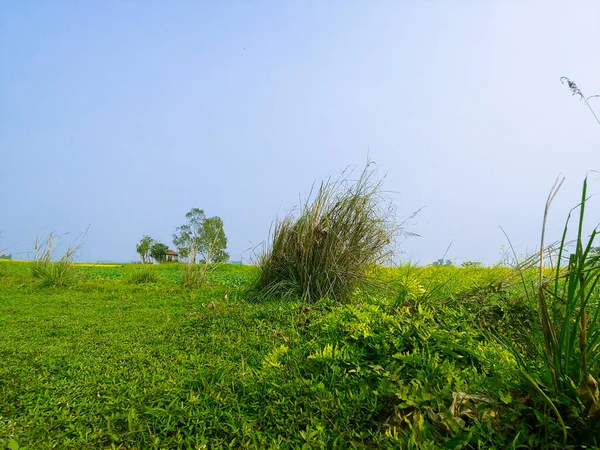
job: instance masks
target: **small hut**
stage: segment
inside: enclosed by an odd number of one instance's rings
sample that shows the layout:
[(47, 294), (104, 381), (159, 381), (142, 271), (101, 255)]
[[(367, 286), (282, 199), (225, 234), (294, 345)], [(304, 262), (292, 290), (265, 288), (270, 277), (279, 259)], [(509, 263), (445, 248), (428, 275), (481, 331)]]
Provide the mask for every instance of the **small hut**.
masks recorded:
[(178, 261), (178, 253), (171, 249), (168, 249), (166, 253), (166, 262), (173, 262)]

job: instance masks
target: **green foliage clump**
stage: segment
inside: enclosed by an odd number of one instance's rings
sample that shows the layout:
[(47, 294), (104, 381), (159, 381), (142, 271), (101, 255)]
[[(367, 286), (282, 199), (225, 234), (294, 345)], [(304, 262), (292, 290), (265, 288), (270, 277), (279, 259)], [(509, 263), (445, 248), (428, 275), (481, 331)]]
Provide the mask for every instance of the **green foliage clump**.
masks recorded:
[(160, 242), (154, 242), (150, 247), (149, 254), (155, 261), (159, 263), (163, 263), (166, 261), (168, 246)]
[[(500, 397), (510, 398), (508, 382), (515, 377), (511, 370), (512, 358), (496, 344), (487, 340), (480, 329), (464, 326), (464, 317), (450, 309), (422, 307), (412, 310), (378, 298), (361, 296), (364, 300), (359, 303), (334, 307), (327, 313), (317, 318), (312, 326), (316, 336), (328, 336), (327, 342), (316, 343), (309, 357), (315, 366), (310, 373), (337, 374), (336, 384), (344, 385), (343, 380), (353, 379), (357, 386), (367, 387), (364, 391), (357, 389), (357, 396), (365, 395), (355, 406), (367, 405), (371, 425), (386, 437), (382, 440), (390, 447), (403, 448), (438, 448), (451, 441), (461, 448), (504, 448), (514, 437), (514, 433), (499, 433), (502, 424), (498, 414), (503, 405)], [(474, 399), (469, 412), (460, 409), (455, 400), (458, 395)], [(367, 392), (371, 393), (371, 399), (367, 399)]]
[(128, 277), (128, 283), (139, 284), (154, 283), (158, 281), (158, 277), (156, 271), (149, 267), (145, 267), (136, 269), (131, 272)]
[(186, 264), (184, 271), (183, 269), (182, 284), (183, 286), (189, 288), (196, 288), (201, 287), (205, 280), (208, 266), (205, 262), (200, 269), (196, 264)]
[(336, 182), (328, 181), (321, 184), (314, 198), (309, 198), (297, 215), (291, 213), (276, 224), (270, 247), (260, 259), (261, 275), (256, 288), (265, 297), (301, 297), (304, 301), (313, 302), (321, 298), (329, 298), (339, 302), (347, 299), (354, 289), (373, 280), (369, 273), (369, 268), (386, 261), (391, 255), (391, 245), (400, 228), (393, 221), (393, 210), (382, 192), (381, 183), (374, 180), (374, 171), (367, 166), (355, 183), (344, 180)]

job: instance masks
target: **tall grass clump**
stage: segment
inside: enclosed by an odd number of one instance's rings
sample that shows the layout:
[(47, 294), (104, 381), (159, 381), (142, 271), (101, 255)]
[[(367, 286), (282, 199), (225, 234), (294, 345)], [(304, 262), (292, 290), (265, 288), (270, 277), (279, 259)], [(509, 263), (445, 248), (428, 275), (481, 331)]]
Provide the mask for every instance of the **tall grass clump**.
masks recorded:
[(156, 273), (152, 268), (148, 267), (141, 267), (143, 268), (136, 269), (128, 275), (128, 282), (132, 284), (139, 284), (154, 283), (158, 281), (158, 277)]
[(43, 286), (63, 287), (71, 283), (75, 280), (77, 273), (73, 263), (75, 255), (81, 248), (83, 244), (82, 240), (83, 234), (78, 237), (76, 245), (68, 246), (62, 257), (55, 261), (53, 259), (55, 249), (55, 245), (58, 235), (54, 232), (52, 232), (45, 238), (41, 240), (38, 236), (33, 243), (34, 251), (34, 259), (31, 268), (32, 275), (36, 278), (40, 280)]
[(376, 171), (368, 164), (355, 182), (346, 178), (336, 181), (328, 180), (321, 183), (315, 195), (311, 195), (297, 210), (291, 212), (275, 224), (271, 243), (259, 260), (261, 272), (258, 282), (258, 290), (263, 297), (299, 297), (308, 302), (313, 302), (321, 298), (328, 298), (335, 301), (343, 301), (357, 287), (373, 280), (369, 272), (373, 266), (383, 263), (391, 257), (395, 238), (402, 229), (394, 220), (394, 208), (388, 197), (382, 190), (381, 181), (376, 179)]
[(201, 267), (196, 264), (192, 263), (185, 264), (182, 277), (182, 283), (183, 287), (190, 288), (200, 288), (204, 284), (208, 265), (204, 262)]
[(199, 288), (204, 284), (206, 272), (208, 267), (206, 259), (201, 270), (196, 263), (196, 257), (197, 249), (195, 240), (191, 240), (190, 245), (190, 255), (183, 271), (182, 282), (183, 287), (188, 288)]
[[(600, 433), (600, 396), (597, 380), (600, 374), (600, 259), (595, 253), (594, 242), (600, 232), (597, 226), (589, 235), (584, 234), (584, 220), (587, 202), (587, 178), (583, 183), (581, 203), (569, 213), (557, 252), (556, 263), (549, 278), (544, 268), (544, 238), (546, 221), (551, 203), (562, 183), (555, 183), (545, 205), (539, 261), (539, 281), (531, 290), (524, 280), (527, 295), (538, 304), (539, 332), (530, 334), (531, 344), (539, 349), (537, 360), (527, 360), (511, 347), (524, 376), (556, 416), (563, 435), (563, 445), (567, 443), (570, 430), (581, 437), (587, 435), (595, 445), (599, 442), (593, 436)], [(572, 213), (578, 208), (577, 238), (573, 243), (566, 241)]]

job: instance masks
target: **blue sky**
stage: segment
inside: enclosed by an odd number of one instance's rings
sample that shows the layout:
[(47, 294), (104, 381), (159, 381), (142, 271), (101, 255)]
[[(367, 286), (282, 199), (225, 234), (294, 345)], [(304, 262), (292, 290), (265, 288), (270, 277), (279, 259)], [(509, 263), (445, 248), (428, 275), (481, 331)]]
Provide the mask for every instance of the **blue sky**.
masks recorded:
[[(0, 230), (0, 247), (24, 258), (36, 234), (63, 233), (65, 243), (90, 226), (79, 260), (136, 261), (135, 245), (145, 233), (171, 245), (171, 234), (194, 206), (223, 219), (232, 259), (250, 258), (249, 249), (264, 240), (274, 219), (294, 206), (315, 181), (338, 174), (350, 164), (361, 168), (369, 157), (376, 162), (401, 216), (425, 207), (407, 226), (422, 237), (405, 241), (401, 257), (425, 264), (440, 258), (452, 242), (447, 258), (495, 263), (505, 239), (498, 225), (504, 227), (519, 252), (536, 248), (544, 202), (553, 181), (560, 171), (568, 178), (553, 207), (549, 228), (550, 239), (559, 236), (567, 211), (578, 202), (583, 178), (589, 170), (600, 170), (600, 127), (583, 104), (558, 79), (570, 76), (588, 96), (600, 92), (600, 2), (528, 1), (288, 1), (131, 1), (79, 2), (67, 1), (0, 1)], [(592, 199), (588, 216), (590, 227), (600, 222), (599, 199)], [(600, 192), (600, 176), (591, 173), (591, 192)], [(589, 101), (600, 114), (599, 99)]]

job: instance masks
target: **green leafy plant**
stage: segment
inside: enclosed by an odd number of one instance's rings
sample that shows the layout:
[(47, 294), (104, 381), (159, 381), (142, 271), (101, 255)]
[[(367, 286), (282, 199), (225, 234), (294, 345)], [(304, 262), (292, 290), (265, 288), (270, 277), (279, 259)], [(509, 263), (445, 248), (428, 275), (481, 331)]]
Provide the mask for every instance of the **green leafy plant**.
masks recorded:
[(377, 264), (382, 264), (391, 257), (393, 240), (403, 229), (395, 222), (393, 206), (382, 190), (381, 181), (376, 180), (374, 171), (368, 164), (356, 182), (351, 182), (347, 179), (335, 182), (329, 180), (322, 182), (314, 197), (310, 195), (297, 213), (293, 211), (276, 223), (270, 246), (260, 258), (261, 275), (257, 288), (264, 297), (301, 297), (306, 301), (311, 302), (327, 297), (341, 302), (358, 286), (373, 280), (368, 269)]

